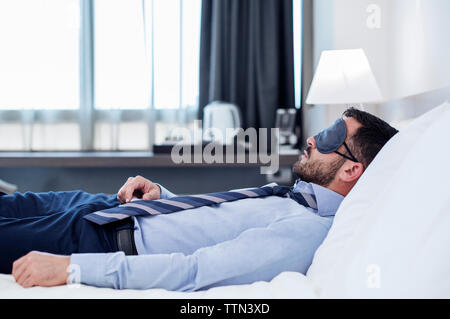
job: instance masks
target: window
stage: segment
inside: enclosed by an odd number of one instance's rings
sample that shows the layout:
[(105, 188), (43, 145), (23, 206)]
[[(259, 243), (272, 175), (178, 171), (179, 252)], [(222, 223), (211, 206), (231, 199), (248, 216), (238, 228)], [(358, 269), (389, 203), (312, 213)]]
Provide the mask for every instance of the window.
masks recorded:
[(0, 108), (5, 109), (77, 109), (79, 104), (79, 42), (79, 13), (77, 0), (10, 0), (0, 2), (0, 39), (1, 43), (0, 58)]
[(142, 109), (148, 107), (150, 96), (150, 71), (146, 55), (147, 51), (145, 37), (142, 0), (95, 0), (94, 5), (94, 19), (95, 23), (94, 30), (94, 45), (95, 107), (99, 109)]
[[(27, 150), (33, 147), (44, 149), (48, 146), (65, 144), (68, 149), (77, 149), (80, 145), (76, 137), (79, 133), (78, 125), (69, 122), (62, 127), (55, 117), (55, 110), (76, 110), (79, 105), (79, 8), (77, 0), (13, 0), (0, 2), (0, 40), (2, 49), (0, 51), (0, 150)], [(49, 114), (38, 114), (37, 110), (48, 110)]]
[[(160, 143), (177, 127), (193, 127), (198, 105), (199, 61), (201, 6), (201, 0), (1, 0), (0, 4), (0, 38), (2, 49), (0, 53), (0, 151), (81, 150), (150, 150), (155, 143)], [(301, 0), (293, 0), (296, 107), (300, 107), (301, 81)]]
[(173, 125), (190, 125), (195, 115), (198, 97), (198, 82), (201, 0), (2, 0), (0, 4), (0, 40), (2, 44), (0, 55), (0, 136), (9, 136), (0, 140), (0, 150), (148, 150), (156, 142), (160, 142)]
[(150, 107), (158, 109), (174, 109), (196, 106), (198, 97), (198, 65), (199, 53), (201, 0), (156, 0), (152, 1), (132, 0), (96, 0), (94, 9), (95, 17), (95, 88), (96, 94), (95, 107), (100, 109), (111, 108), (135, 108), (140, 109)]

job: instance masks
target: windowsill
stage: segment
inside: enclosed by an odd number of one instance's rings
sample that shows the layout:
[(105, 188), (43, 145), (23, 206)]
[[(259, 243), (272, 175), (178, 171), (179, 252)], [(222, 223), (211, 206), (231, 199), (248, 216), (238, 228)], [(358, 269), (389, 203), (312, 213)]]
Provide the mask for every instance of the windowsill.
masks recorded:
[[(182, 163), (178, 164), (173, 162), (170, 154), (155, 154), (151, 152), (143, 151), (130, 151), (116, 152), (106, 151), (84, 152), (69, 151), (65, 152), (0, 152), (0, 167), (219, 167), (266, 166), (261, 163), (227, 163)], [(279, 166), (290, 166), (297, 161), (299, 155), (293, 152), (279, 154)]]

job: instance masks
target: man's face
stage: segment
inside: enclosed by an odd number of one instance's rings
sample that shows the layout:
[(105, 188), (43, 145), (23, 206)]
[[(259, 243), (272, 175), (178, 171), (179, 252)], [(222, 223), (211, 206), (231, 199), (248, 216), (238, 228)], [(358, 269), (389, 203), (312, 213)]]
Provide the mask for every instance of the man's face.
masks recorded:
[[(336, 175), (346, 160), (345, 158), (335, 153), (322, 154), (317, 150), (315, 138), (311, 136), (307, 140), (307, 146), (300, 158), (300, 160), (294, 164), (293, 172), (296, 173), (301, 180), (307, 182), (314, 183), (321, 186), (326, 187), (333, 181)], [(346, 118), (345, 121), (347, 131), (347, 135), (344, 141), (348, 144), (349, 140), (361, 125), (361, 124), (352, 118)], [(338, 148), (338, 152), (349, 155), (343, 144)]]

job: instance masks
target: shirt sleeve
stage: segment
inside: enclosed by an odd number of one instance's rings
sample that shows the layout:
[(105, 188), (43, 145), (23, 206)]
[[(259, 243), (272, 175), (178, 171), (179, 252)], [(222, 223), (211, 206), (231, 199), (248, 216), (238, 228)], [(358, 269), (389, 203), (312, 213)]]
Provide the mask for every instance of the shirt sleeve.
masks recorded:
[(102, 254), (72, 254), (70, 263), (80, 270), (79, 278), (83, 284), (120, 289), (128, 288), (136, 289), (162, 288), (167, 290), (184, 291), (193, 291), (222, 285), (243, 284), (259, 281), (269, 281), (283, 271), (296, 271), (305, 274), (312, 261), (315, 251), (326, 236), (331, 223), (290, 218), (275, 222), (264, 228), (252, 228), (243, 232), (235, 238), (212, 246), (201, 248), (190, 255), (185, 255), (181, 253), (127, 256), (122, 252)]
[(160, 187), (161, 193), (160, 198), (163, 199), (169, 199), (169, 198), (177, 196), (177, 195), (171, 192), (161, 185), (157, 183), (154, 183)]

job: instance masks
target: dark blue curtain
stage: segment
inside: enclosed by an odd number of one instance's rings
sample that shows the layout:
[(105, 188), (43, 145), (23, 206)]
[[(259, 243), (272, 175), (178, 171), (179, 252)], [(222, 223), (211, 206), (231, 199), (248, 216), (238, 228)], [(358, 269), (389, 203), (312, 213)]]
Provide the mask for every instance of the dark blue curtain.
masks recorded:
[(200, 83), (199, 112), (200, 118), (205, 105), (214, 100), (220, 100), (236, 104), (240, 109), (244, 128), (274, 127), (275, 121), (276, 109), (294, 107), (295, 100), (294, 89), (293, 23), (292, 0), (203, 0), (202, 5), (201, 37), (200, 52)]

